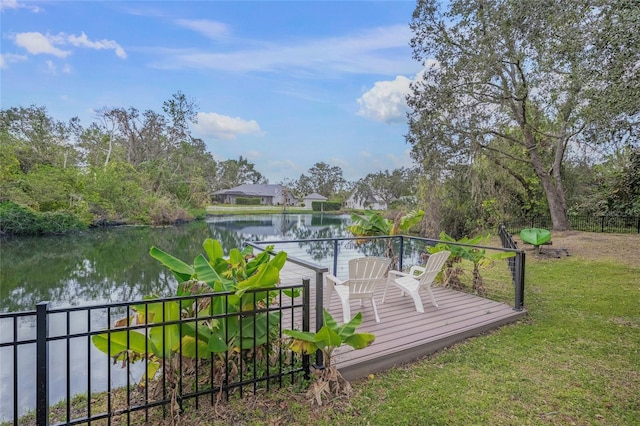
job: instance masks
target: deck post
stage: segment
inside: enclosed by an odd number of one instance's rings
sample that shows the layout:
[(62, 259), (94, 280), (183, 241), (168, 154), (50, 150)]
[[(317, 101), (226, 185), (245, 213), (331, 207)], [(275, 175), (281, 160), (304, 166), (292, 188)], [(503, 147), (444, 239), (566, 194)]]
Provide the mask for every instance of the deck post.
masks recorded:
[(36, 399), (36, 424), (40, 426), (45, 426), (49, 424), (49, 405), (48, 382), (48, 370), (49, 358), (47, 338), (48, 336), (48, 327), (47, 314), (49, 301), (41, 302), (36, 305)]
[[(311, 308), (310, 303), (310, 279), (305, 277), (302, 281), (303, 287), (303, 304), (302, 327), (303, 332), (310, 332), (310, 312)], [(308, 380), (310, 376), (310, 358), (309, 354), (303, 354), (302, 360), (303, 364), (304, 374), (305, 380)]]
[[(316, 272), (316, 328), (315, 332), (317, 332), (323, 327), (324, 323), (323, 319), (324, 301), (324, 291), (323, 272)], [(318, 350), (316, 353), (316, 366), (322, 366), (324, 362), (323, 358), (322, 351)]]
[(398, 270), (401, 271), (403, 270), (403, 249), (404, 243), (403, 245), (404, 240), (404, 236), (400, 234), (399, 239), (400, 239), (399, 246), (399, 257)]
[(334, 243), (333, 262), (333, 275), (337, 276), (338, 250), (338, 239), (334, 239)]
[(524, 251), (516, 252), (515, 273), (515, 292), (514, 309), (518, 311), (522, 311), (524, 307), (524, 300), (525, 268), (525, 255)]

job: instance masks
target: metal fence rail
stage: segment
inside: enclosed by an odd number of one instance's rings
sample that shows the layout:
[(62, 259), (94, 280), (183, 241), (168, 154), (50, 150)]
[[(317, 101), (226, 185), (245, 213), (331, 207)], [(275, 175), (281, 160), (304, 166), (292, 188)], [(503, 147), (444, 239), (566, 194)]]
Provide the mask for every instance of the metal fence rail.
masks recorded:
[[(640, 216), (622, 216), (606, 215), (600, 216), (578, 215), (568, 215), (569, 221), (573, 230), (590, 232), (613, 233), (640, 233)], [(518, 232), (524, 228), (538, 228), (551, 229), (553, 226), (552, 221), (550, 216), (537, 215), (529, 218), (516, 219), (505, 221), (505, 225), (508, 231), (513, 234)]]
[[(347, 273), (349, 260), (355, 258), (363, 256), (393, 256), (392, 269), (406, 270), (413, 265), (423, 265), (428, 255), (427, 248), (442, 242), (432, 239), (399, 235), (395, 236), (351, 237), (298, 240), (280, 240), (249, 243), (259, 249), (264, 249), (268, 245), (273, 245), (276, 251), (286, 251), (289, 256), (299, 259), (308, 259), (319, 264), (338, 277), (345, 277)], [(445, 242), (448, 244), (473, 248), (489, 252), (493, 251), (514, 252), (514, 257), (507, 260), (505, 264), (509, 264), (513, 269), (505, 278), (513, 283), (512, 287), (506, 291), (510, 292), (514, 309), (520, 310), (524, 309), (524, 270), (525, 254), (522, 249), (506, 247), (471, 246), (466, 244), (451, 242)], [(316, 308), (317, 318), (322, 316), (322, 306), (317, 303)], [(317, 286), (317, 300), (322, 300), (322, 288)]]
[[(309, 280), (305, 279), (300, 285), (279, 287), (268, 291), (278, 302), (267, 306), (257, 303), (253, 309), (219, 314), (202, 309), (196, 318), (183, 315), (186, 306), (211, 306), (216, 303), (229, 307), (229, 298), (238, 297), (231, 292), (67, 308), (50, 309), (47, 302), (38, 304), (36, 311), (0, 314), (3, 330), (12, 329), (11, 335), (5, 332), (0, 340), (0, 358), (5, 365), (12, 365), (12, 377), (2, 379), (13, 383), (12, 416), (12, 420), (0, 419), (7, 424), (21, 425), (20, 400), (35, 400), (37, 425), (49, 425), (50, 403), (56, 403), (56, 424), (73, 425), (101, 420), (107, 424), (148, 420), (172, 415), (189, 403), (197, 409), (201, 399), (206, 398), (212, 403), (233, 393), (256, 392), (258, 388), (266, 388), (292, 383), (309, 374), (310, 364), (308, 356), (298, 356), (282, 345), (283, 330), (288, 328), (309, 331)], [(239, 325), (238, 346), (213, 354), (185, 330), (192, 330), (194, 337), (206, 333), (204, 321), (224, 323), (225, 338), (233, 338), (229, 334), (234, 322)], [(53, 369), (64, 369), (64, 383), (55, 384), (64, 390), (53, 395), (50, 377)], [(255, 303), (257, 295), (263, 296), (265, 290), (250, 290), (242, 296)], [(96, 348), (95, 336), (102, 337), (110, 357)], [(35, 377), (22, 378), (20, 371), (35, 371)], [(26, 388), (34, 390), (23, 394), (20, 390), (23, 379), (28, 381)], [(83, 356), (87, 361), (80, 367), (73, 362)], [(157, 346), (149, 336), (160, 336), (161, 345)], [(179, 306), (177, 318), (169, 313)], [(302, 296), (290, 293), (297, 290), (302, 292)], [(146, 342), (141, 350), (140, 341)]]

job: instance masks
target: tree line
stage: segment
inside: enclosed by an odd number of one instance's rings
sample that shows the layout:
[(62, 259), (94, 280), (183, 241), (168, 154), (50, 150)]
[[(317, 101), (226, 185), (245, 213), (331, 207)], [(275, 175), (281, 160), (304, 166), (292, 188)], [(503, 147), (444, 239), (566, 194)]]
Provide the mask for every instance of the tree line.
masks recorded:
[[(414, 82), (407, 98), (409, 131), (406, 136), (414, 163), (412, 167), (374, 172), (357, 181), (347, 182), (340, 167), (322, 162), (315, 163), (307, 172), (280, 182), (299, 199), (314, 191), (339, 202), (352, 195), (365, 203), (374, 197), (398, 209), (422, 208), (426, 213), (422, 233), (435, 237), (443, 230), (454, 236), (468, 235), (478, 228), (494, 226), (498, 221), (550, 213), (555, 230), (568, 230), (570, 213), (640, 215), (640, 9), (634, 0), (519, 1), (496, 0), (439, 2), (435, 0), (418, 0), (411, 22), (413, 57), (424, 66), (424, 71)], [(190, 127), (197, 115), (196, 103), (179, 91), (162, 104), (161, 112), (131, 108), (104, 108), (96, 111), (96, 121), (85, 127), (75, 118), (63, 123), (50, 117), (45, 107), (15, 107), (0, 111), (0, 198), (39, 212), (67, 212), (85, 223), (173, 223), (193, 217), (210, 201), (211, 192), (247, 183), (269, 182), (246, 157), (216, 162), (203, 140), (191, 136)]]

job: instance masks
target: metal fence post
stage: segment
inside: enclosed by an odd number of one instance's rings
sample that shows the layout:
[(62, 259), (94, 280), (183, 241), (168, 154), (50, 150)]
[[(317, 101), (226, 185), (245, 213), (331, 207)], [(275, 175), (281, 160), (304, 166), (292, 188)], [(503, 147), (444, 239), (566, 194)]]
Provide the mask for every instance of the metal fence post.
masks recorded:
[[(310, 332), (310, 279), (305, 277), (302, 281), (303, 287), (303, 304), (302, 327), (303, 332)], [(304, 373), (305, 380), (308, 380), (310, 376), (310, 356), (307, 354), (303, 354), (303, 358), (302, 358)]]
[(404, 240), (404, 236), (400, 234), (399, 239), (400, 237), (399, 250), (399, 268), (398, 268), (401, 272), (403, 269), (403, 249), (404, 243), (403, 245)]
[(333, 275), (337, 276), (337, 272), (338, 254), (338, 240), (336, 239), (334, 239), (334, 244), (333, 263)]
[[(315, 332), (320, 330), (324, 324), (323, 318), (324, 300), (324, 289), (323, 274), (320, 272), (316, 272), (316, 328)], [(316, 366), (322, 366), (324, 361), (323, 360), (322, 352), (319, 349), (316, 353)]]
[(49, 301), (41, 302), (36, 305), (36, 404), (36, 421), (37, 425), (42, 426), (48, 425), (49, 409), (48, 380), (48, 365), (49, 359), (47, 338), (48, 336), (48, 327), (47, 314)]
[(516, 252), (515, 273), (515, 292), (514, 309), (519, 311), (523, 310), (524, 304), (524, 292), (525, 270), (525, 252)]

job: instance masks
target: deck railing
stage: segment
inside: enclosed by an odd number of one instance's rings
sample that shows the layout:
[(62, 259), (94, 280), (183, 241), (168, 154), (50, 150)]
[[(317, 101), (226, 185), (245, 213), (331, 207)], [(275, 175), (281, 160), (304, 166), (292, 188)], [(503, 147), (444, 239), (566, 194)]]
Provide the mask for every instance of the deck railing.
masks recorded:
[[(397, 235), (393, 236), (325, 238), (300, 240), (278, 240), (248, 243), (258, 249), (264, 249), (266, 245), (273, 245), (276, 251), (286, 251), (289, 259), (306, 260), (310, 265), (319, 264), (336, 276), (346, 278), (348, 267), (348, 261), (353, 258), (364, 256), (393, 256), (392, 269), (407, 270), (413, 265), (422, 265), (426, 262), (427, 248), (443, 242), (438, 240), (409, 236)], [(508, 271), (508, 276), (497, 276), (493, 281), (501, 287), (506, 279), (513, 285), (509, 288), (496, 288), (495, 294), (489, 293), (489, 297), (493, 296), (504, 298), (507, 293), (512, 305), (516, 310), (522, 310), (524, 306), (524, 271), (525, 255), (524, 251), (515, 247), (498, 247), (474, 245), (452, 242), (446, 242), (447, 244), (470, 247), (489, 252), (512, 252), (515, 256), (497, 264), (505, 265)], [(322, 285), (316, 285), (316, 300), (323, 301)], [(322, 315), (322, 305), (316, 304), (316, 320), (321, 321)], [(316, 281), (321, 283), (322, 273), (316, 276)], [(491, 280), (491, 275), (486, 278)], [(316, 325), (322, 326), (321, 322)]]

